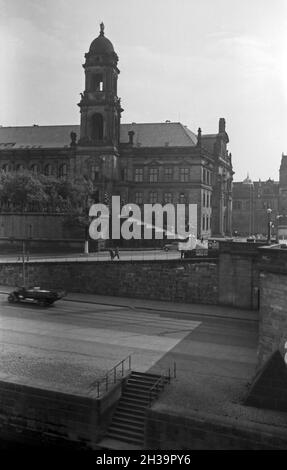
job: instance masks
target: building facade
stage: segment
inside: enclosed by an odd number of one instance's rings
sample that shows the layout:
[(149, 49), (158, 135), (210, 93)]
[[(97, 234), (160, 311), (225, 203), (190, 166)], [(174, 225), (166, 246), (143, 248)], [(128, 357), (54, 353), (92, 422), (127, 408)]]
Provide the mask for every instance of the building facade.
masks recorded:
[(204, 135), (200, 129), (195, 133), (178, 122), (120, 124), (123, 111), (118, 93), (118, 80), (120, 72), (118, 68), (118, 57), (111, 42), (106, 38), (103, 25), (101, 23), (100, 34), (91, 44), (89, 50), (85, 55), (84, 71), (85, 75), (85, 87), (78, 105), (80, 110), (80, 125), (16, 127), (0, 127), (0, 164), (3, 171), (18, 171), (28, 169), (36, 173), (74, 179), (79, 175), (85, 175), (92, 180), (95, 188), (96, 200), (108, 204), (112, 195), (119, 195), (123, 204), (135, 203), (141, 206), (146, 203), (198, 204), (197, 234), (202, 237), (230, 235), (232, 231), (232, 185), (233, 173), (231, 155), (227, 148), (229, 141), (224, 118), (220, 118), (217, 133)]
[(275, 181), (269, 178), (267, 181), (252, 181), (248, 176), (243, 182), (233, 182), (233, 220), (232, 224), (234, 233), (244, 236), (260, 234), (267, 237), (268, 218), (271, 217), (272, 225), (272, 236), (277, 237), (279, 232), (285, 227), (287, 233), (287, 155), (282, 154), (281, 164), (279, 174), (279, 181)]

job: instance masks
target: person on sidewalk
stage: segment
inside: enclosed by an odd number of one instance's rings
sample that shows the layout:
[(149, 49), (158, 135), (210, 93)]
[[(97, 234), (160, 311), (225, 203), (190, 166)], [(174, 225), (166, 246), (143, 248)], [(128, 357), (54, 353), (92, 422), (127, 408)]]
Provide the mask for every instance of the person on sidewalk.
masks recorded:
[(115, 254), (112, 248), (110, 248), (109, 251), (110, 255), (110, 259), (113, 260), (115, 256)]
[(120, 259), (119, 254), (119, 249), (120, 248), (116, 247), (114, 253), (114, 258), (118, 257), (116, 258)]

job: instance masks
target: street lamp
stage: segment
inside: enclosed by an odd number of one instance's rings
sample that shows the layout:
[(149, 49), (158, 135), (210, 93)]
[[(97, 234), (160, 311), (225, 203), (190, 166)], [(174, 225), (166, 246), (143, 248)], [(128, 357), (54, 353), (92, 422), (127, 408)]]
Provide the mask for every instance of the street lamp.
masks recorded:
[(267, 231), (267, 244), (270, 245), (271, 243), (271, 228), (272, 224), (271, 217), (272, 210), (273, 209), (269, 208), (267, 210), (267, 224), (268, 222)]

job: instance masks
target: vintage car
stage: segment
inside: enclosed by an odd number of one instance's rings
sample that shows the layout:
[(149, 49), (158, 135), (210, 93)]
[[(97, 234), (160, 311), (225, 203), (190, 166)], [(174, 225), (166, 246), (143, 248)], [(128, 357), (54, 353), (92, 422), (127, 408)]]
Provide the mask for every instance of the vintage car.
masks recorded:
[(36, 303), (42, 306), (47, 306), (51, 305), (56, 301), (66, 296), (66, 292), (62, 290), (57, 291), (57, 290), (42, 289), (39, 287), (21, 287), (16, 289), (8, 295), (8, 301), (11, 303), (15, 303), (23, 301), (25, 302)]
[(169, 243), (165, 243), (162, 249), (167, 252), (168, 251), (173, 251), (177, 250), (178, 252), (178, 242), (176, 241), (172, 241)]

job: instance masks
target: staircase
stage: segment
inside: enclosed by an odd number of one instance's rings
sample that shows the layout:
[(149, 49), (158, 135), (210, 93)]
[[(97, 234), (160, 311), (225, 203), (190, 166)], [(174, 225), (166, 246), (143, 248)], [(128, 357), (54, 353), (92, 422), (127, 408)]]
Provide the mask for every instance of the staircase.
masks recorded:
[(167, 377), (155, 374), (144, 373), (132, 371), (128, 379), (124, 390), (114, 414), (106, 435), (104, 441), (121, 441), (138, 448), (142, 447), (144, 443), (145, 410), (149, 407), (151, 403), (163, 389), (166, 384), (170, 382), (170, 377)]

